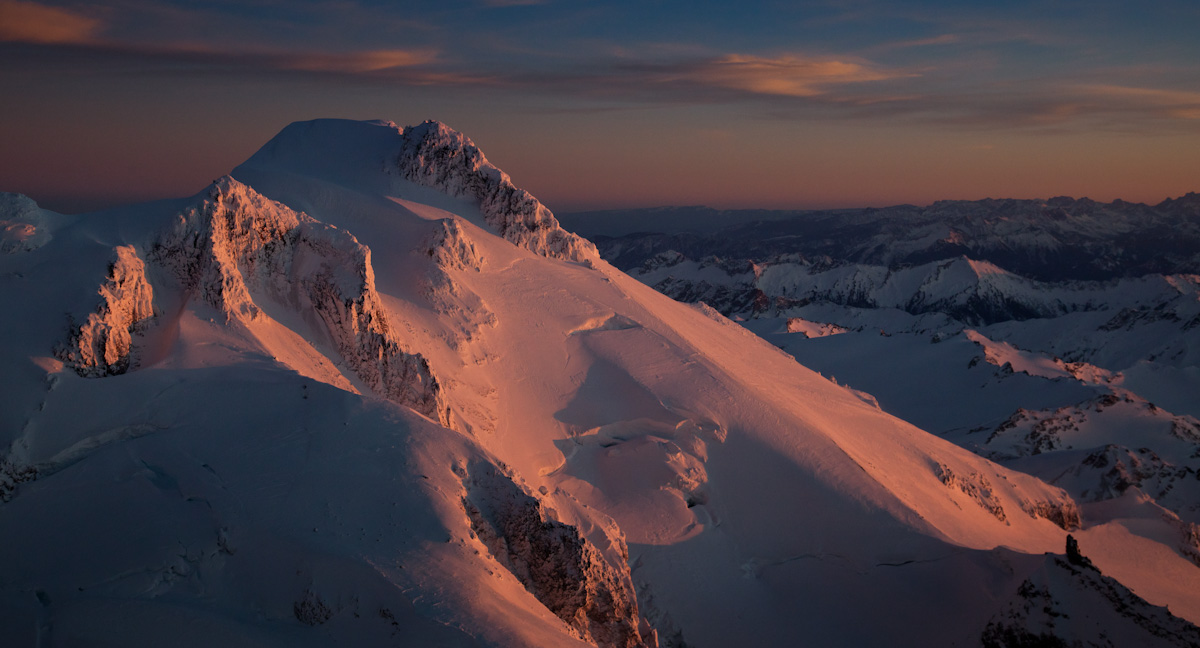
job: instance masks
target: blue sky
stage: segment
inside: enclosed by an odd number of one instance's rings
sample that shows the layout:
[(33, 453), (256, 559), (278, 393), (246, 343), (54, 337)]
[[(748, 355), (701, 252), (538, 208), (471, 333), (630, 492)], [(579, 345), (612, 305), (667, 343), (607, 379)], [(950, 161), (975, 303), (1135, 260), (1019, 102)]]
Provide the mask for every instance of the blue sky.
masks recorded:
[(8, 91), (0, 106), (0, 189), (27, 193), (50, 207), (74, 210), (151, 197), (187, 195), (233, 167), (290, 121), (320, 117), (385, 118), (403, 124), (438, 118), (472, 137), (492, 160), (555, 210), (659, 204), (706, 204), (728, 207), (819, 207), (925, 203), (944, 198), (1045, 197), (1064, 194), (1156, 202), (1200, 186), (1200, 3), (1171, 0), (1142, 2), (629, 2), (482, 0), (454, 2), (251, 1), (86, 3), (0, 0), (0, 82)]

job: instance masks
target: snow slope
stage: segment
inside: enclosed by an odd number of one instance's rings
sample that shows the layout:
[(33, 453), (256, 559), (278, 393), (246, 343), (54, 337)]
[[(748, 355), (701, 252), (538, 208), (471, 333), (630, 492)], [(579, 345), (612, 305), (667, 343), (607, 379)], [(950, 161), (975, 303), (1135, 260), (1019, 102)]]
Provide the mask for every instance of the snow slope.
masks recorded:
[[(613, 268), (482, 156), (468, 138), (434, 122), (401, 129), (389, 123), (322, 120), (291, 125), (244, 164), (195, 197), (67, 218), (44, 245), (0, 256), (0, 295), (24, 310), (0, 321), (3, 381), (0, 536), (11, 557), (0, 562), (0, 614), (21, 643), (160, 643), (186, 626), (197, 645), (221, 637), (252, 645), (751, 645), (976, 644), (1005, 605), (1081, 522), (1074, 500), (1057, 487), (987, 460), (886, 413), (859, 392), (836, 385), (709, 308), (677, 303)], [(1163, 540), (1107, 534), (1093, 560), (1184, 618), (1200, 620), (1200, 571)], [(1177, 645), (1189, 625), (1162, 612), (1133, 635), (1152, 645)], [(1103, 627), (1126, 627), (1119, 596), (1104, 604), (1074, 593)], [(1124, 547), (1160, 547), (1156, 563), (1179, 571), (1170, 577), (1132, 565)]]

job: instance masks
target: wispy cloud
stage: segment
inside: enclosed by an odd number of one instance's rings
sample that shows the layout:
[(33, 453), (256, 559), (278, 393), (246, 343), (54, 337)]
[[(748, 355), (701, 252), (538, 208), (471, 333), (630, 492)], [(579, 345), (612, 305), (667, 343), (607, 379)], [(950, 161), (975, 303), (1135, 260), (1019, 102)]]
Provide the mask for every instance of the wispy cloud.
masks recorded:
[(102, 21), (81, 13), (22, 0), (0, 0), (0, 42), (16, 42), (54, 44), (91, 42), (102, 27)]
[[(438, 52), (433, 48), (377, 49), (344, 52), (313, 50), (293, 50), (267, 47), (237, 48), (191, 42), (132, 42), (106, 38), (103, 33), (107, 25), (100, 19), (78, 12), (22, 0), (0, 0), (0, 42), (23, 43), (34, 47), (63, 49), (93, 57), (113, 57), (161, 62), (185, 63), (194, 70), (207, 68), (240, 69), (251, 72), (278, 71), (372, 76), (406, 71), (408, 79), (418, 84), (457, 79), (456, 75), (434, 73), (431, 69), (438, 61)], [(425, 74), (415, 73), (424, 68)]]
[(417, 84), (478, 82), (480, 78), (457, 75), (433, 70), (438, 61), (438, 52), (432, 48), (390, 49), (338, 52), (314, 50), (303, 51), (264, 47), (240, 49), (200, 43), (127, 42), (104, 37), (105, 22), (80, 13), (21, 0), (0, 0), (0, 42), (24, 44), (28, 47), (61, 50), (85, 56), (90, 60), (117, 59), (186, 64), (193, 72), (209, 69), (255, 72), (302, 72), (356, 76), (391, 76)]
[[(935, 31), (916, 32), (926, 37), (881, 43), (865, 49), (763, 52), (722, 49), (710, 42), (609, 43), (598, 38), (566, 56), (551, 46), (506, 50), (493, 45), (459, 50), (435, 37), (406, 38), (399, 47), (363, 48), (300, 49), (302, 45), (238, 47), (141, 33), (143, 40), (118, 40), (115, 35), (124, 24), (114, 12), (62, 9), (25, 0), (0, 0), (0, 41), (25, 61), (40, 52), (51, 53), (47, 60), (176, 74), (305, 75), (330, 81), (387, 86), (432, 86), (500, 94), (551, 97), (554, 111), (598, 112), (635, 106), (737, 104), (764, 118), (905, 120), (954, 128), (1118, 129), (1166, 132), (1200, 127), (1200, 92), (1181, 90), (1196, 68), (1148, 74), (1145, 69), (1087, 69), (1090, 86), (1070, 64), (1037, 69), (1037, 74), (1011, 73), (1010, 62), (992, 48), (975, 48), (981, 42), (1037, 41), (1039, 37), (1023, 22), (957, 18), (932, 21)], [(540, 0), (474, 0), (494, 6), (533, 4)], [(173, 7), (172, 21), (191, 10)], [(334, 11), (338, 6), (323, 4), (320, 11)], [(904, 56), (885, 55), (903, 49)], [(441, 47), (418, 45), (442, 42)]]
[(866, 63), (834, 59), (786, 55), (772, 58), (737, 54), (733, 54), (681, 68), (678, 72), (681, 79), (700, 84), (742, 91), (753, 94), (793, 97), (814, 97), (827, 94), (832, 87), (848, 84), (886, 80), (911, 75), (891, 70), (884, 70)]
[(128, 44), (95, 40), (81, 43), (38, 44), (85, 54), (93, 63), (103, 64), (106, 59), (120, 61), (141, 61), (159, 64), (177, 64), (187, 68), (177, 72), (241, 72), (252, 74), (276, 72), (307, 73), (355, 77), (405, 80), (425, 84), (442, 80), (455, 83), (481, 82), (481, 77), (454, 74), (435, 70), (439, 53), (430, 49), (399, 50), (395, 49), (348, 52), (298, 51), (270, 49), (239, 50), (203, 45)]
[(963, 38), (955, 34), (942, 34), (933, 37), (885, 43), (869, 48), (873, 52), (889, 52), (899, 50), (952, 44), (956, 44), (962, 42)]
[(263, 55), (263, 62), (283, 69), (318, 72), (335, 72), (351, 74), (362, 74), (375, 73), (395, 69), (429, 65), (437, 60), (436, 53), (431, 50), (375, 50), (371, 51), (346, 53), (278, 53)]

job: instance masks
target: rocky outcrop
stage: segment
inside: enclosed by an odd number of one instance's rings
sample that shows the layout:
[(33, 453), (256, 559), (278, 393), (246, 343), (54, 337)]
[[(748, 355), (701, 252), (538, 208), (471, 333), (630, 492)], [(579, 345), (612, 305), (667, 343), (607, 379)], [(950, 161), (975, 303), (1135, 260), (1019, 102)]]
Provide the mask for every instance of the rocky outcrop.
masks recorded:
[[(996, 491), (985, 475), (975, 472), (963, 475), (956, 473), (949, 467), (938, 462), (934, 471), (939, 480), (948, 487), (959, 490), (970, 498), (999, 521), (1008, 522), (1008, 517)], [(1031, 517), (1047, 519), (1066, 531), (1080, 528), (1081, 520), (1076, 504), (1064, 495), (1063, 500), (1020, 501), (1019, 505), (1022, 511)]]
[(455, 197), (466, 197), (476, 201), (485, 220), (506, 240), (542, 256), (584, 262), (597, 256), (594, 246), (587, 241), (562, 229), (553, 214), (527, 191), (517, 188), (506, 174), (490, 163), (479, 149), (469, 138), (436, 121), (427, 121), (419, 125), (406, 128), (402, 131), (404, 146), (394, 161), (396, 173), (407, 180), (436, 189)]
[(376, 290), (370, 250), (348, 232), (332, 227), (266, 198), (228, 176), (211, 186), (204, 200), (180, 214), (173, 230), (160, 237), (150, 257), (170, 269), (182, 284), (229, 319), (253, 321), (261, 312), (252, 295), (263, 294), (302, 312), (315, 311), (329, 341), (360, 380), (377, 393), (450, 426), (451, 418), (438, 381), (423, 356), (405, 351), (391, 324)]
[(146, 277), (146, 266), (132, 246), (114, 247), (115, 259), (109, 264), (108, 277), (99, 290), (101, 301), (96, 311), (89, 314), (83, 323), (72, 327), (69, 340), (57, 350), (57, 356), (83, 377), (98, 377), (125, 373), (131, 366), (132, 336), (141, 323), (153, 316), (153, 290)]
[(475, 466), (466, 480), (467, 495), (462, 501), (473, 531), (497, 560), (516, 576), (523, 586), (550, 610), (574, 629), (580, 638), (603, 648), (631, 648), (648, 645), (639, 632), (640, 617), (628, 567), (625, 563), (615, 566), (603, 558), (602, 552), (575, 527), (556, 520), (540, 501), (489, 464)]
[(1047, 520), (1068, 531), (1079, 529), (1082, 525), (1081, 517), (1077, 506), (1074, 501), (1069, 500), (1063, 501), (1021, 501), (1021, 509), (1032, 517), (1039, 517)]
[(436, 262), (438, 267), (444, 270), (448, 269), (480, 271), (484, 264), (484, 259), (456, 219), (441, 219), (434, 231), (426, 240), (423, 246), (424, 253)]
[(37, 468), (10, 457), (0, 457), (0, 501), (7, 502), (13, 497), (21, 483), (32, 481), (37, 478)]
[(1000, 521), (1007, 521), (1007, 516), (989, 481), (986, 477), (978, 473), (971, 473), (967, 475), (959, 475), (946, 465), (938, 463), (935, 472), (939, 480), (945, 485), (952, 488), (956, 488), (972, 499), (981, 507)]
[(44, 221), (46, 212), (40, 208), (34, 200), (21, 194), (0, 192), (0, 253), (17, 253), (35, 250), (49, 241), (51, 237)]

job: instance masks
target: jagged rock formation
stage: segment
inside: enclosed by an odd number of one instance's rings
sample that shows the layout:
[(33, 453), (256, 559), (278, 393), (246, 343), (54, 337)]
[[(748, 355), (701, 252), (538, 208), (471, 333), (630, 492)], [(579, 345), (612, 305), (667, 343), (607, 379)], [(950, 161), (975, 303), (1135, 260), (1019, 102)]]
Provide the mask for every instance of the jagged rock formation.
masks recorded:
[(141, 323), (154, 315), (153, 290), (146, 277), (146, 266), (132, 246), (119, 246), (114, 248), (115, 260), (110, 263), (106, 282), (98, 289), (102, 301), (95, 313), (90, 313), (82, 324), (73, 327), (68, 342), (57, 350), (57, 355), (81, 376), (96, 377), (120, 374), (130, 369), (132, 348), (132, 335)]
[(639, 632), (640, 618), (624, 549), (621, 544), (622, 562), (617, 566), (609, 563), (598, 549), (574, 527), (553, 519), (542, 503), (489, 464), (473, 467), (466, 484), (468, 495), (462, 500), (473, 530), (494, 556), (542, 603), (577, 632), (581, 638), (603, 648), (633, 648), (648, 645)]
[(594, 246), (587, 241), (562, 229), (551, 211), (525, 190), (517, 188), (506, 174), (490, 163), (474, 143), (464, 135), (436, 121), (428, 121), (402, 130), (404, 147), (395, 160), (395, 169), (401, 177), (427, 187), (435, 188), (457, 197), (467, 197), (476, 200), (485, 219), (506, 240), (544, 256), (584, 262), (597, 255)]
[(160, 238), (150, 256), (172, 270), (179, 281), (228, 318), (252, 321), (261, 313), (251, 294), (258, 291), (302, 311), (312, 308), (318, 314), (329, 340), (356, 375), (374, 391), (389, 399), (409, 406), (447, 426), (451, 423), (450, 411), (427, 361), (418, 354), (406, 352), (393, 330), (376, 291), (370, 251), (349, 233), (318, 222), (305, 214), (271, 201), (228, 176), (214, 184), (203, 201), (179, 215), (174, 229)]
[(426, 241), (424, 245), (425, 253), (437, 263), (438, 267), (444, 270), (452, 268), (460, 270), (469, 268), (477, 272), (481, 270), (485, 261), (458, 221), (451, 219), (438, 220), (438, 227)]

